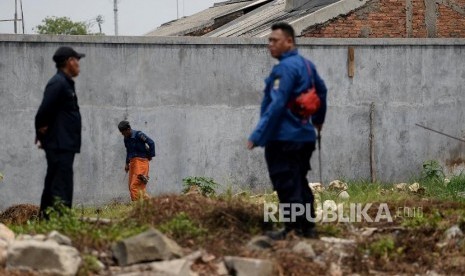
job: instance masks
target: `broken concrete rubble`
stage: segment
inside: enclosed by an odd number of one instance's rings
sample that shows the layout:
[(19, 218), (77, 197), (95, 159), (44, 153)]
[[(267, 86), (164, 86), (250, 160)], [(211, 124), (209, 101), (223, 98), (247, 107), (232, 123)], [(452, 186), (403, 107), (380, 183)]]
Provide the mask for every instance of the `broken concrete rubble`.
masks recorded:
[(0, 224), (0, 239), (5, 240), (3, 241), (9, 242), (13, 241), (15, 239), (15, 235), (13, 231), (11, 231), (8, 227), (1, 223)]
[(269, 276), (274, 275), (274, 266), (272, 262), (268, 260), (255, 259), (229, 256), (225, 256), (225, 264), (228, 269), (230, 274), (238, 276), (247, 276), (251, 275), (258, 276)]
[(118, 262), (118, 264), (124, 266), (136, 263), (159, 260), (169, 260), (181, 257), (183, 254), (181, 247), (174, 241), (165, 236), (158, 230), (152, 228), (140, 234), (118, 242), (112, 245), (112, 250), (114, 256)]
[(7, 269), (18, 269), (34, 271), (40, 274), (65, 275), (76, 275), (76, 274), (81, 263), (80, 253), (74, 248), (69, 246), (60, 245), (55, 242), (50, 241), (24, 240), (26, 241), (14, 241), (9, 245), (8, 249), (7, 264), (6, 262)]
[(331, 182), (330, 183), (328, 189), (332, 191), (345, 191), (349, 188), (348, 187), (347, 183), (343, 182), (339, 180), (335, 180)]

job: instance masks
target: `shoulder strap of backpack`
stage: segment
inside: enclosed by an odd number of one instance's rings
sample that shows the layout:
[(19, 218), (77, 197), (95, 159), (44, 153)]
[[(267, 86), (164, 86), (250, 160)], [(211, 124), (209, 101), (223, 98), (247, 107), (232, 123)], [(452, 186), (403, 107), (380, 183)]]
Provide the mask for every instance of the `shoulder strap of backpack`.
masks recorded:
[(308, 74), (310, 78), (310, 88), (314, 86), (314, 81), (313, 74), (311, 72), (311, 68), (309, 60), (308, 62), (303, 56), (302, 58), (306, 66)]

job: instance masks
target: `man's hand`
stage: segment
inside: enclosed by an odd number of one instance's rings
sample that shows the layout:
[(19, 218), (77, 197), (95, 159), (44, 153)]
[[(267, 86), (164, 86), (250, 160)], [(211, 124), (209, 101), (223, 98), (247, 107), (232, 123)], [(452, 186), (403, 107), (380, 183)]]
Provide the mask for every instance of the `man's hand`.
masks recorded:
[(252, 150), (254, 150), (252, 149), (256, 146), (255, 145), (252, 141), (248, 141), (247, 144), (247, 149)]
[(35, 144), (39, 147), (37, 148), (42, 149), (42, 145), (40, 141), (36, 136), (35, 138)]
[(129, 170), (129, 164), (126, 164), (124, 169), (127, 174)]
[[(43, 126), (45, 127), (42, 127), (38, 129), (37, 130), (38, 133), (43, 136), (44, 135), (45, 135), (48, 129), (48, 126)], [(35, 144), (39, 147), (37, 148), (41, 149), (43, 148), (41, 143), (38, 137), (36, 135), (35, 140)]]

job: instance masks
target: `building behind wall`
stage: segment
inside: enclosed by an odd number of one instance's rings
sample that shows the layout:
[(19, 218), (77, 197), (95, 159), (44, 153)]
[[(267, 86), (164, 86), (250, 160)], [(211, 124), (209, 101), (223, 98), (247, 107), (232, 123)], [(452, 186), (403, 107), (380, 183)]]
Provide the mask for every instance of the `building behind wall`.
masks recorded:
[(146, 35), (151, 36), (195, 36), (218, 37), (266, 37), (269, 33), (270, 26), (275, 22), (284, 21), (294, 26), (298, 36), (305, 37), (342, 38), (450, 38), (465, 37), (465, 0), (299, 0), (231, 0), (215, 4), (213, 7), (190, 16), (164, 24)]
[(304, 37), (328, 37), (351, 38), (363, 37), (378, 38), (436, 38), (434, 37), (446, 38), (465, 37), (465, 0), (371, 0), (358, 9), (332, 19), (324, 23), (308, 27), (302, 34)]

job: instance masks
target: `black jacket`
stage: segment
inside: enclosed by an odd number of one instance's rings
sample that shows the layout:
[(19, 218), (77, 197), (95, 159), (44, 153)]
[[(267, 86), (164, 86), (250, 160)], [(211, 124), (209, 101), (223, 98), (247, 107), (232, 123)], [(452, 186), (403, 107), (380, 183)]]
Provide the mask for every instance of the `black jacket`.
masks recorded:
[[(35, 118), (35, 126), (37, 138), (41, 141), (42, 145), (45, 150), (63, 150), (75, 152), (80, 152), (81, 140), (81, 116), (79, 110), (77, 95), (76, 96), (74, 81), (69, 77), (65, 75), (62, 71), (58, 70), (57, 74), (50, 79), (46, 86), (43, 99)], [(45, 135), (41, 135), (37, 129), (48, 125), (48, 129)]]

